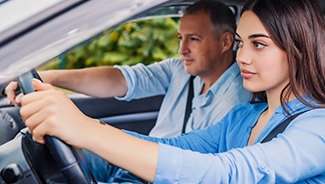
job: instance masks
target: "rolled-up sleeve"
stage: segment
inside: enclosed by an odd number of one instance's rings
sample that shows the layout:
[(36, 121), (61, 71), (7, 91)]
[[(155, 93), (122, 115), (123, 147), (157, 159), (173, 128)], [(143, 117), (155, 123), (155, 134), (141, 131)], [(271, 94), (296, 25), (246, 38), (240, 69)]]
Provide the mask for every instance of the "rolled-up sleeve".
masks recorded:
[(136, 84), (136, 80), (132, 80), (132, 79), (136, 79), (136, 75), (135, 73), (130, 66), (119, 66), (117, 66), (119, 65), (113, 66), (117, 68), (121, 71), (125, 78), (127, 82), (128, 90), (125, 96), (124, 97), (120, 97), (116, 96), (115, 98), (119, 100), (124, 100), (129, 101), (133, 98), (130, 98), (134, 95), (133, 94)]
[(120, 70), (124, 76), (127, 82), (128, 87), (128, 91), (124, 97), (115, 97), (116, 99), (129, 101), (133, 99), (137, 99), (145, 97), (153, 96), (158, 95), (165, 94), (169, 85), (173, 72), (177, 72), (175, 70), (179, 69), (179, 67), (174, 67), (174, 65), (179, 66), (180, 59), (169, 59), (146, 66), (141, 63), (133, 66), (113, 66)]

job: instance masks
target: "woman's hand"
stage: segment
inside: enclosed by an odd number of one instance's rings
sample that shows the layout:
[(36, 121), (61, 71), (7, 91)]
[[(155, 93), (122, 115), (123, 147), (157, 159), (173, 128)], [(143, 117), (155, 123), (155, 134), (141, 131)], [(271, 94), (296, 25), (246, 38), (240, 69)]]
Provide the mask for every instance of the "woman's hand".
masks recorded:
[(81, 148), (86, 139), (87, 135), (91, 135), (93, 129), (93, 125), (98, 124), (97, 120), (85, 116), (63, 92), (55, 90), (50, 84), (42, 83), (34, 79), (32, 83), (37, 91), (23, 96), (21, 102), (22, 106), (20, 110), (20, 114), (24, 120), (26, 125), (30, 130), (35, 140), (40, 143), (44, 143), (43, 135), (48, 135), (56, 137), (73, 146)]
[(84, 115), (63, 92), (55, 90), (50, 84), (43, 83), (33, 80), (33, 85), (37, 91), (23, 96), (21, 103), (20, 113), (31, 132), (35, 140), (40, 143), (44, 143), (43, 135), (48, 135), (56, 137), (70, 145), (79, 148), (85, 149), (94, 153), (111, 163), (117, 166), (124, 168), (148, 181), (153, 182), (156, 171), (158, 159), (158, 144), (139, 139), (127, 134), (120, 130), (110, 126), (100, 124), (98, 120), (92, 119)]

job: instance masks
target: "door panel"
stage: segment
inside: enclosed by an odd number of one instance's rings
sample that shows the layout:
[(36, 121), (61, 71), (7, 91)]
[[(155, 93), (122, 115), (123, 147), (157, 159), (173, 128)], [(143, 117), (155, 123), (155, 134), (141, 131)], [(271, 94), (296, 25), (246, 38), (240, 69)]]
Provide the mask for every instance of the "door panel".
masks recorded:
[(116, 100), (115, 98), (96, 98), (84, 96), (77, 95), (69, 96), (79, 109), (85, 114), (90, 117), (99, 119), (118, 128), (123, 129), (129, 130), (144, 134), (148, 134), (151, 129), (155, 124), (159, 109), (164, 96), (156, 96), (142, 99), (134, 100), (129, 102)]

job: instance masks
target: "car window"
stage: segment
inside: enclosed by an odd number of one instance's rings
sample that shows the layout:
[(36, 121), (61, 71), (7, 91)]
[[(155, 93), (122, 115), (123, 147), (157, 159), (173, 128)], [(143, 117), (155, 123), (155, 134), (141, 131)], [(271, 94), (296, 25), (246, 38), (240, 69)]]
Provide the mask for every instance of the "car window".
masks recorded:
[(94, 37), (70, 49), (39, 68), (39, 70), (58, 69), (69, 69), (82, 68), (107, 65), (134, 65), (138, 63), (142, 63), (146, 65), (172, 57), (179, 57), (178, 53), (179, 43), (177, 33), (179, 21), (186, 6), (174, 6), (172, 7), (160, 8), (154, 11), (150, 11), (147, 14), (134, 17), (125, 23), (108, 29)]

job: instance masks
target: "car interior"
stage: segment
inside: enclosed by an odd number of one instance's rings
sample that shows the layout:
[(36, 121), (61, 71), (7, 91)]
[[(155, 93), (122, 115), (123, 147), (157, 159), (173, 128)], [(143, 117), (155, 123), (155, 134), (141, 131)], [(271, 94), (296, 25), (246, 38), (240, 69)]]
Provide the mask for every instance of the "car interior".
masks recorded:
[[(39, 68), (52, 59), (64, 54), (73, 48), (90, 43), (105, 32), (123, 23), (132, 21), (165, 17), (181, 17), (183, 9), (197, 0), (161, 0), (150, 3), (129, 0), (124, 2), (101, 0), (94, 1), (76, 0), (59, 0), (55, 3), (44, 7), (46, 11), (39, 11), (28, 18), (18, 21), (16, 25), (12, 25), (8, 28), (0, 26), (0, 88), (2, 92), (0, 99), (0, 182), (8, 184), (12, 183), (27, 184), (61, 184), (65, 183), (74, 184), (86, 184), (97, 183), (88, 167), (84, 156), (81, 150), (72, 147), (53, 137), (46, 136), (47, 144), (43, 145), (36, 143), (27, 129), (19, 113), (20, 108), (9, 105), (4, 89), (9, 82), (17, 77), (21, 81), (21, 89), (24, 93), (33, 92), (29, 90), (31, 78), (38, 78), (37, 73), (33, 68)], [(161, 103), (164, 97), (163, 95), (129, 101), (120, 101), (114, 98), (96, 98), (77, 93), (67, 94), (78, 108), (87, 116), (98, 119), (118, 128), (133, 131), (147, 135), (155, 124)], [(241, 6), (245, 3), (245, 0), (222, 0), (233, 10), (238, 20)], [(10, 0), (0, 0), (0, 13), (3, 6), (10, 2)], [(322, 9), (325, 14), (325, 1), (319, 0)], [(126, 3), (131, 4), (125, 8)]]

